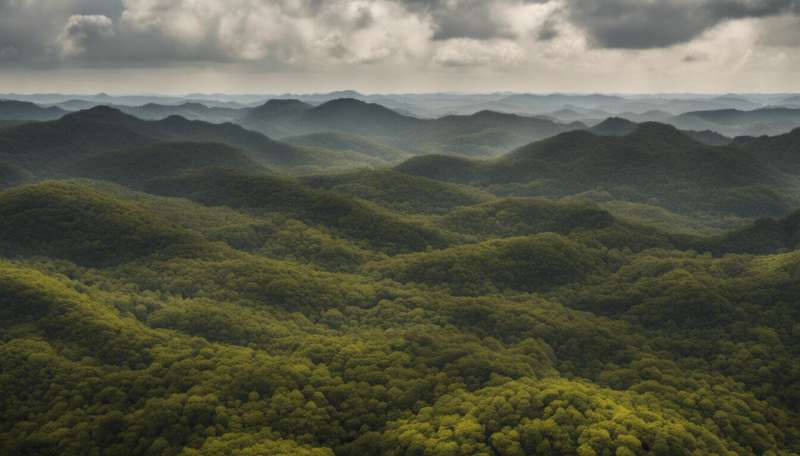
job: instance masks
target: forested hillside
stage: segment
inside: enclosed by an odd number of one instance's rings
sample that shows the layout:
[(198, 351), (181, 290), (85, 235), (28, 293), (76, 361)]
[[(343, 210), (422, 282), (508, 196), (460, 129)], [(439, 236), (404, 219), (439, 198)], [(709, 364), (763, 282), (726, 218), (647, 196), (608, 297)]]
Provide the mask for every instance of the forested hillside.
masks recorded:
[[(593, 131), (569, 131), (485, 161), (437, 154), (415, 157), (391, 169), (388, 164), (411, 154), (362, 130), (366, 118), (399, 116), (364, 103), (363, 118), (340, 118), (344, 106), (331, 105), (302, 121), (335, 122), (347, 131), (302, 134), (280, 142), (233, 124), (215, 124), (175, 117), (147, 121), (108, 107), (76, 112), (58, 120), (0, 128), (0, 455), (300, 455), (319, 456), (408, 455), (455, 456), (800, 455), (800, 206), (795, 135), (743, 139), (714, 147), (666, 124), (610, 122)], [(498, 122), (495, 113), (407, 123), (424, 141), (473, 130), (486, 139), (485, 122)], [(253, 119), (305, 115), (313, 106), (287, 101), (251, 109)], [(534, 118), (502, 117), (525, 130)]]
[[(496, 112), (484, 110), (467, 115), (453, 115), (432, 119), (421, 119), (396, 112), (381, 105), (350, 98), (331, 100), (318, 106), (313, 106), (297, 100), (270, 100), (261, 106), (249, 110), (238, 122), (247, 128), (280, 138), (335, 132), (365, 137), (372, 141), (414, 154), (435, 153), (481, 156), (496, 156), (512, 148), (567, 131), (585, 128), (581, 123), (559, 122), (549, 119)], [(325, 144), (332, 144), (329, 138)]]
[[(608, 192), (614, 199), (655, 205), (679, 212), (714, 212), (749, 217), (782, 215), (798, 205), (798, 175), (783, 173), (769, 166), (774, 159), (776, 166), (782, 154), (793, 154), (792, 141), (775, 146), (780, 152), (770, 151), (768, 147), (753, 147), (713, 146), (704, 144), (670, 126), (656, 123), (639, 124), (631, 133), (611, 136), (582, 131), (570, 132), (520, 148), (496, 160), (479, 161), (447, 156), (425, 156), (412, 158), (397, 167), (400, 171), (420, 176), (463, 184), (471, 184), (500, 195), (539, 196), (566, 196), (589, 192)], [(780, 162), (799, 163), (800, 159), (792, 155)]]

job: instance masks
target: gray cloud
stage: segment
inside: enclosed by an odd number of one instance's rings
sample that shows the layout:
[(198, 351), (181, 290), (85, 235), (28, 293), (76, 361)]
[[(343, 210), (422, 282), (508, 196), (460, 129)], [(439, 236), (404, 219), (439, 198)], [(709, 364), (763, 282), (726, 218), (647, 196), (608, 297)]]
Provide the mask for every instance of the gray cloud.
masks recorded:
[(709, 60), (709, 56), (705, 54), (699, 53), (689, 53), (683, 57), (682, 61), (686, 63), (694, 63), (707, 61)]
[(725, 21), (736, 19), (769, 17), (800, 12), (800, 0), (601, 0), (567, 0), (565, 12), (570, 21), (586, 31), (593, 44), (599, 47), (625, 49), (645, 49), (666, 47), (676, 44), (690, 41), (709, 29)]
[(480, 0), (398, 0), (415, 13), (428, 16), (432, 21), (434, 28), (433, 39), (438, 40), (444, 40), (456, 38), (466, 38), (483, 40), (497, 38), (506, 38), (511, 36), (511, 32), (503, 21), (496, 17), (494, 10), (498, 5), (507, 5), (513, 3), (520, 3), (522, 0), (496, 0), (492, 1)]
[(771, 19), (760, 24), (760, 38), (759, 43), (767, 46), (788, 47), (800, 47), (800, 17), (796, 16), (792, 17), (786, 16), (771, 18)]
[[(60, 68), (175, 68), (189, 66), (233, 65), (251, 72), (299, 71), (320, 74), (359, 74), (352, 66), (376, 68), (409, 68), (409, 72), (434, 72), (459, 66), (470, 71), (505, 72), (509, 78), (525, 66), (548, 71), (572, 64), (600, 68), (611, 60), (603, 49), (657, 49), (692, 41), (718, 24), (739, 19), (760, 18), (749, 25), (757, 36), (747, 43), (761, 50), (771, 47), (800, 47), (800, 0), (58, 0), (0, 0), (0, 69)], [(699, 68), (714, 61), (715, 51), (698, 47), (699, 40), (686, 49), (675, 49), (674, 60), (688, 67)]]
[[(0, 66), (19, 65), (39, 66), (53, 64), (53, 60), (58, 58), (59, 51), (58, 38), (66, 33), (65, 29), (69, 24), (70, 18), (95, 15), (109, 17), (117, 17), (123, 9), (121, 0), (60, 0), (56, 2), (48, 0), (0, 0), (0, 55)], [(91, 27), (88, 23), (72, 24), (71, 33), (78, 33), (80, 28)], [(87, 28), (84, 32), (88, 40), (94, 41)], [(78, 38), (78, 35), (72, 35), (70, 39)]]
[(544, 21), (544, 22), (539, 28), (536, 33), (536, 37), (538, 41), (550, 41), (558, 37), (560, 33), (558, 24), (556, 20), (551, 17)]
[(80, 55), (87, 51), (87, 46), (99, 45), (103, 40), (110, 39), (114, 34), (114, 28), (112, 20), (108, 17), (103, 15), (73, 15), (68, 20), (62, 32), (58, 37), (56, 41), (60, 55), (67, 58)]

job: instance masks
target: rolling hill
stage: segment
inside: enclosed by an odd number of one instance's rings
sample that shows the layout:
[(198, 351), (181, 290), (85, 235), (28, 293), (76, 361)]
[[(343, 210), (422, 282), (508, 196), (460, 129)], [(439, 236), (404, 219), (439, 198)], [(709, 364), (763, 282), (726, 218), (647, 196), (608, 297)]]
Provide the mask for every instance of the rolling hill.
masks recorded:
[(188, 171), (210, 167), (219, 167), (243, 170), (256, 173), (269, 171), (256, 163), (239, 150), (223, 144), (211, 143), (158, 143), (153, 145), (104, 153), (81, 160), (70, 166), (70, 174), (99, 180), (108, 180), (136, 188), (142, 187), (154, 179), (179, 175)]
[(729, 137), (745, 136), (780, 135), (800, 127), (800, 109), (784, 108), (763, 108), (747, 111), (732, 109), (688, 112), (665, 121), (679, 128), (687, 130), (711, 130)]
[(375, 170), (333, 175), (312, 176), (301, 178), (301, 182), (310, 187), (327, 190), (344, 195), (351, 196), (374, 202), (384, 207), (406, 213), (422, 213), (429, 214), (444, 213), (458, 207), (476, 204), (490, 199), (491, 195), (473, 189), (388, 170)]
[(256, 213), (265, 212), (284, 213), (312, 225), (326, 227), (339, 236), (356, 241), (372, 248), (391, 252), (416, 251), (428, 248), (441, 248), (448, 244), (447, 238), (436, 229), (420, 224), (403, 220), (398, 216), (383, 209), (330, 192), (306, 187), (297, 181), (280, 177), (258, 176), (231, 170), (210, 169), (175, 178), (156, 179), (145, 188), (149, 192), (166, 196), (181, 196), (210, 206), (223, 205)]
[[(331, 456), (713, 455), (790, 456), (800, 454), (800, 193), (796, 168), (798, 131), (775, 137), (739, 137), (731, 146), (711, 146), (670, 125), (610, 120), (592, 132), (581, 126), (520, 147), (501, 157), (483, 160), (443, 154), (412, 157), (394, 168), (338, 171), (347, 166), (393, 162), (408, 149), (491, 156), (490, 145), (549, 133), (549, 120), (493, 113), (415, 120), (404, 136), (378, 138), (339, 130), (305, 134), (282, 143), (232, 124), (213, 124), (174, 116), (146, 121), (106, 106), (44, 122), (0, 128), (0, 241), (0, 455)], [(417, 102), (435, 112), (457, 101), (477, 104), (509, 97), (500, 93), (469, 96), (446, 94), (384, 96), (398, 106)], [(402, 116), (364, 103), (355, 108), (364, 115), (342, 120), (354, 103), (334, 103), (319, 122), (353, 130), (358, 121)], [(557, 99), (608, 106), (667, 104), (662, 97), (571, 96)], [(292, 101), (254, 108), (249, 114), (298, 119), (319, 108)], [(682, 104), (746, 103), (768, 96), (686, 97)], [(330, 93), (307, 96), (323, 104)], [(229, 98), (249, 102), (262, 98), (242, 95)], [(369, 100), (382, 96), (342, 93)], [(126, 99), (100, 94), (92, 100)], [(40, 180), (48, 174), (65, 180)]]
[(44, 176), (57, 175), (70, 163), (107, 151), (147, 146), (162, 142), (210, 142), (224, 144), (241, 149), (249, 158), (260, 165), (282, 167), (327, 165), (346, 158), (338, 154), (326, 151), (305, 149), (274, 141), (261, 134), (246, 130), (234, 124), (214, 124), (198, 121), (191, 121), (174, 115), (160, 121), (145, 121), (112, 108), (100, 106), (92, 109), (69, 114), (56, 121), (23, 125), (0, 130), (0, 159), (31, 169)]
[(0, 162), (0, 189), (4, 189), (10, 187), (20, 184), (28, 180), (32, 177), (30, 173), (8, 163)]
[(617, 199), (650, 203), (678, 211), (707, 210), (754, 216), (782, 215), (792, 207), (792, 200), (780, 194), (780, 190), (793, 185), (760, 164), (754, 157), (735, 148), (707, 146), (696, 141), (672, 127), (654, 123), (646, 123), (638, 126), (634, 132), (624, 136), (598, 136), (586, 131), (570, 132), (520, 148), (495, 161), (471, 161), (459, 158), (435, 156), (412, 159), (396, 167), (402, 172), (447, 181), (477, 185), (496, 194), (562, 196), (600, 190), (608, 191)]
[(749, 226), (726, 233), (697, 243), (698, 250), (709, 251), (718, 255), (730, 253), (763, 255), (795, 250), (800, 248), (800, 211), (797, 211), (781, 219), (764, 219), (758, 220)]
[(601, 253), (553, 233), (527, 237), (511, 238), (455, 247), (439, 251), (403, 255), (369, 266), (385, 276), (400, 282), (445, 286), (454, 294), (478, 295), (501, 292), (507, 289), (534, 292), (542, 292), (564, 284), (579, 281), (589, 275), (606, 268)]
[[(638, 128), (639, 124), (621, 117), (611, 117), (587, 130), (599, 136), (625, 136), (632, 133)], [(689, 130), (683, 130), (682, 133), (699, 142), (707, 145), (716, 146), (728, 145), (732, 143), (732, 139), (710, 130), (701, 131)]]
[(259, 131), (270, 136), (280, 138), (298, 134), (296, 123), (303, 113), (313, 108), (312, 105), (293, 99), (272, 99), (261, 105), (247, 110), (236, 122), (247, 128), (255, 131)]
[(67, 259), (85, 265), (108, 265), (132, 260), (164, 250), (178, 252), (184, 249), (192, 250), (197, 240), (189, 232), (175, 227), (153, 216), (135, 204), (125, 203), (78, 185), (56, 182), (47, 182), (39, 184), (12, 189), (0, 194), (0, 249), (3, 255), (12, 257), (38, 255)]
[(769, 137), (749, 138), (738, 138), (737, 145), (764, 163), (773, 166), (782, 171), (798, 175), (800, 175), (800, 127), (788, 133), (781, 135)]
[(292, 145), (303, 147), (320, 148), (350, 154), (356, 157), (360, 155), (365, 157), (380, 160), (390, 164), (408, 158), (408, 154), (399, 150), (366, 138), (351, 134), (330, 132), (324, 132), (284, 138), (282, 141)]
[(189, 120), (196, 120), (211, 123), (224, 123), (233, 121), (241, 116), (241, 110), (233, 108), (213, 107), (209, 107), (203, 104), (195, 102), (187, 102), (182, 104), (172, 105), (168, 105), (152, 103), (139, 106), (132, 106), (116, 105), (115, 108), (129, 114), (145, 120), (160, 120), (172, 116), (179, 116)]
[(546, 119), (487, 111), (481, 111), (468, 116), (447, 116), (428, 122), (425, 127), (414, 133), (413, 139), (416, 143), (417, 150), (432, 153), (442, 153), (482, 157), (490, 157), (533, 141), (549, 137), (567, 131), (585, 128), (581, 123), (560, 124)]
[(447, 116), (436, 119), (421, 119), (400, 114), (380, 105), (353, 99), (336, 99), (314, 107), (296, 100), (272, 100), (261, 106), (252, 110), (237, 122), (248, 128), (278, 137), (305, 135), (317, 133), (345, 133), (361, 136), (407, 153), (441, 153), (479, 156), (496, 155), (502, 151), (566, 131), (583, 128), (583, 124), (562, 124), (546, 119), (485, 111), (465, 116)]
[(45, 121), (58, 119), (68, 112), (57, 107), (42, 107), (33, 103), (21, 101), (9, 100), (0, 100), (0, 120), (5, 121)]

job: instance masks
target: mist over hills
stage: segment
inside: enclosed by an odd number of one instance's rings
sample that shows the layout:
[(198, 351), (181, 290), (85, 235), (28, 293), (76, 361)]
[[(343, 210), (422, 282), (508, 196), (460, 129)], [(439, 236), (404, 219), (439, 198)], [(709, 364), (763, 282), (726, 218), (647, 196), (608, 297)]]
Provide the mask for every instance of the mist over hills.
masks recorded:
[[(425, 156), (412, 159), (398, 166), (399, 171), (452, 182), (477, 185), (498, 194), (563, 196), (593, 191), (607, 191), (626, 200), (651, 203), (679, 211), (691, 211), (707, 204), (702, 210), (715, 208), (741, 215), (755, 216), (782, 214), (797, 201), (778, 196), (795, 194), (796, 179), (782, 176), (765, 167), (762, 160), (770, 160), (767, 156), (758, 157), (737, 148), (705, 145), (671, 126), (653, 123), (635, 126), (631, 133), (599, 136), (587, 131), (570, 132), (518, 149), (495, 161), (473, 161), (455, 157)], [(774, 192), (778, 188), (786, 188), (786, 191)]]
[(800, 453), (800, 131), (791, 127), (795, 109), (768, 107), (793, 95), (666, 96), (486, 94), (367, 95), (347, 92), (269, 97), (195, 94), (185, 97), (37, 95), (0, 106), (0, 284), (0, 453), (17, 455), (412, 455), (791, 455)]
[(0, 120), (7, 121), (42, 121), (58, 119), (67, 113), (67, 111), (57, 107), (42, 107), (30, 102), (7, 100), (0, 100)]
[[(412, 153), (455, 153), (465, 145), (484, 153), (498, 155), (506, 150), (571, 129), (600, 124), (606, 119), (617, 117), (637, 123), (654, 121), (671, 124), (683, 130), (703, 132), (709, 143), (724, 144), (723, 139), (705, 134), (709, 132), (728, 137), (770, 135), (786, 133), (800, 126), (800, 105), (795, 104), (798, 95), (784, 94), (668, 95), (532, 94), (501, 93), (491, 94), (364, 94), (351, 90), (314, 94), (251, 95), (195, 94), (184, 96), (116, 96), (101, 94), (88, 96), (48, 94), (19, 95), (7, 94), (0, 96), (0, 120), (54, 120), (68, 112), (106, 105), (147, 120), (160, 120), (173, 115), (213, 123), (236, 123), (276, 139), (307, 134), (336, 132), (361, 135), (399, 149), (416, 148)], [(462, 119), (462, 131), (453, 131), (452, 137), (442, 138), (440, 133), (421, 132), (428, 137), (418, 143), (399, 148), (399, 137), (417, 137), (417, 133), (404, 135), (411, 128), (423, 129), (435, 119), (445, 125), (452, 118)], [(537, 119), (541, 125), (529, 125), (524, 132), (514, 127), (514, 117), (498, 118), (496, 123), (484, 122), (478, 126), (481, 131), (472, 131), (475, 122), (488, 112)], [(468, 151), (464, 155), (477, 155)]]

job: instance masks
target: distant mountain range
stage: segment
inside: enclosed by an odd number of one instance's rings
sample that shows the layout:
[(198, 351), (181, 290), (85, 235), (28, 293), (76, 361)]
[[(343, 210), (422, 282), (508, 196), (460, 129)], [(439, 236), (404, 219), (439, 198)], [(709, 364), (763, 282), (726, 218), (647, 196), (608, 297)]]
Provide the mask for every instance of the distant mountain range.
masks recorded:
[(96, 107), (89, 110), (69, 114), (56, 121), (26, 124), (0, 130), (0, 161), (5, 161), (43, 176), (58, 173), (68, 164), (104, 151), (128, 149), (168, 142), (218, 143), (238, 148), (250, 159), (263, 166), (287, 167), (321, 165), (332, 165), (341, 158), (341, 154), (298, 147), (275, 141), (263, 135), (230, 123), (214, 124), (198, 121), (191, 121), (179, 116), (172, 116), (156, 121), (143, 120), (110, 107)]
[(184, 96), (84, 94), (0, 94), (0, 98), (32, 102), (43, 105), (56, 105), (69, 110), (89, 108), (87, 103), (129, 106), (139, 106), (147, 104), (177, 105), (187, 103), (200, 103), (210, 107), (242, 108), (260, 105), (270, 99), (297, 99), (314, 106), (342, 98), (351, 98), (370, 103), (377, 103), (404, 114), (428, 118), (439, 117), (450, 114), (471, 114), (484, 110), (531, 115), (539, 115), (564, 109), (601, 111), (607, 114), (593, 117), (600, 118), (626, 113), (642, 113), (653, 110), (676, 115), (692, 111), (727, 109), (751, 110), (771, 106), (799, 106), (800, 94), (727, 94), (721, 95), (681, 94), (531, 94), (502, 92), (480, 94), (456, 93), (364, 94), (351, 90), (323, 93), (301, 94), (189, 94)]
[(611, 127), (630, 127), (619, 120), (604, 125), (604, 136), (587, 131), (568, 132), (521, 148), (497, 160), (479, 161), (436, 155), (413, 158), (397, 167), (400, 171), (419, 176), (456, 183), (475, 185), (498, 195), (535, 196), (562, 196), (593, 192), (609, 192), (613, 198), (656, 205), (680, 212), (719, 210), (752, 217), (784, 214), (798, 202), (776, 194), (775, 189), (796, 188), (796, 178), (787, 178), (773, 169), (781, 158), (800, 166), (800, 156), (783, 146), (791, 140), (778, 137), (770, 142), (778, 153), (759, 155), (764, 146), (752, 143), (737, 147), (706, 145), (671, 126), (655, 123), (638, 124), (631, 132), (618, 131), (608, 134)]
[(685, 113), (668, 120), (669, 123), (683, 129), (704, 130), (712, 130), (728, 136), (754, 136), (782, 134), (800, 126), (800, 109), (773, 107), (746, 111), (731, 109), (708, 111), (699, 111)]
[[(681, 130), (665, 123), (639, 122), (612, 116), (590, 127), (578, 122), (563, 124), (544, 118), (484, 111), (470, 115), (423, 119), (400, 114), (383, 106), (352, 99), (338, 99), (316, 106), (297, 100), (275, 100), (243, 110), (239, 123), (212, 123), (172, 114), (159, 120), (146, 120), (105, 105), (66, 114), (54, 121), (11, 122), (0, 129), (0, 188), (47, 178), (84, 178), (113, 181), (131, 188), (184, 195), (180, 185), (199, 179), (211, 188), (224, 173), (236, 172), (236, 181), (249, 182), (249, 176), (310, 175), (368, 168), (385, 168), (372, 174), (305, 177), (305, 185), (367, 200), (403, 212), (413, 207), (414, 211), (435, 214), (467, 201), (475, 203), (495, 197), (531, 197), (571, 198), (611, 204), (607, 207), (636, 219), (659, 220), (669, 225), (675, 217), (714, 216), (720, 219), (714, 226), (733, 226), (729, 220), (782, 216), (800, 205), (800, 128), (782, 135), (727, 137), (713, 131)], [(787, 117), (793, 110), (784, 108), (776, 110), (701, 112), (696, 117), (721, 126), (754, 119), (773, 119), (774, 112)], [(204, 113), (227, 108), (207, 108), (186, 104), (168, 108), (154, 105), (140, 107), (157, 117), (179, 109)], [(46, 108), (14, 102), (6, 106), (21, 106), (21, 112), (53, 112)], [(436, 200), (423, 199), (412, 189), (421, 186), (438, 195)], [(467, 190), (450, 184), (471, 186)]]
[(401, 114), (377, 104), (365, 102), (350, 98), (333, 100), (318, 106), (313, 106), (298, 100), (271, 100), (261, 106), (252, 109), (238, 122), (245, 127), (275, 137), (281, 137), (335, 131), (367, 137), (392, 147), (415, 154), (424, 153), (447, 153), (482, 156), (495, 155), (535, 140), (542, 139), (562, 132), (586, 127), (578, 123), (563, 124), (546, 119), (485, 111), (466, 116), (448, 116), (436, 119), (421, 119)]
[(33, 103), (29, 102), (10, 100), (0, 100), (0, 121), (44, 121), (57, 119), (68, 113), (67, 111), (58, 107), (42, 107)]
[[(655, 121), (670, 124), (687, 131), (714, 132), (727, 137), (773, 135), (786, 133), (800, 126), (800, 95), (768, 95), (734, 94), (718, 96), (683, 95), (663, 96), (590, 94), (432, 94), (366, 95), (353, 91), (341, 91), (321, 94), (264, 96), (232, 96), (195, 94), (187, 97), (91, 95), (83, 97), (53, 94), (0, 96), (0, 122), (54, 120), (70, 112), (105, 105), (146, 120), (160, 120), (174, 115), (211, 123), (236, 123), (274, 138), (329, 132), (360, 135), (388, 146), (414, 153), (452, 153), (475, 156), (496, 155), (512, 148), (565, 131), (596, 125), (611, 117), (623, 118), (636, 123)], [(442, 137), (442, 125), (450, 136)], [(413, 130), (412, 143), (406, 133)]]

